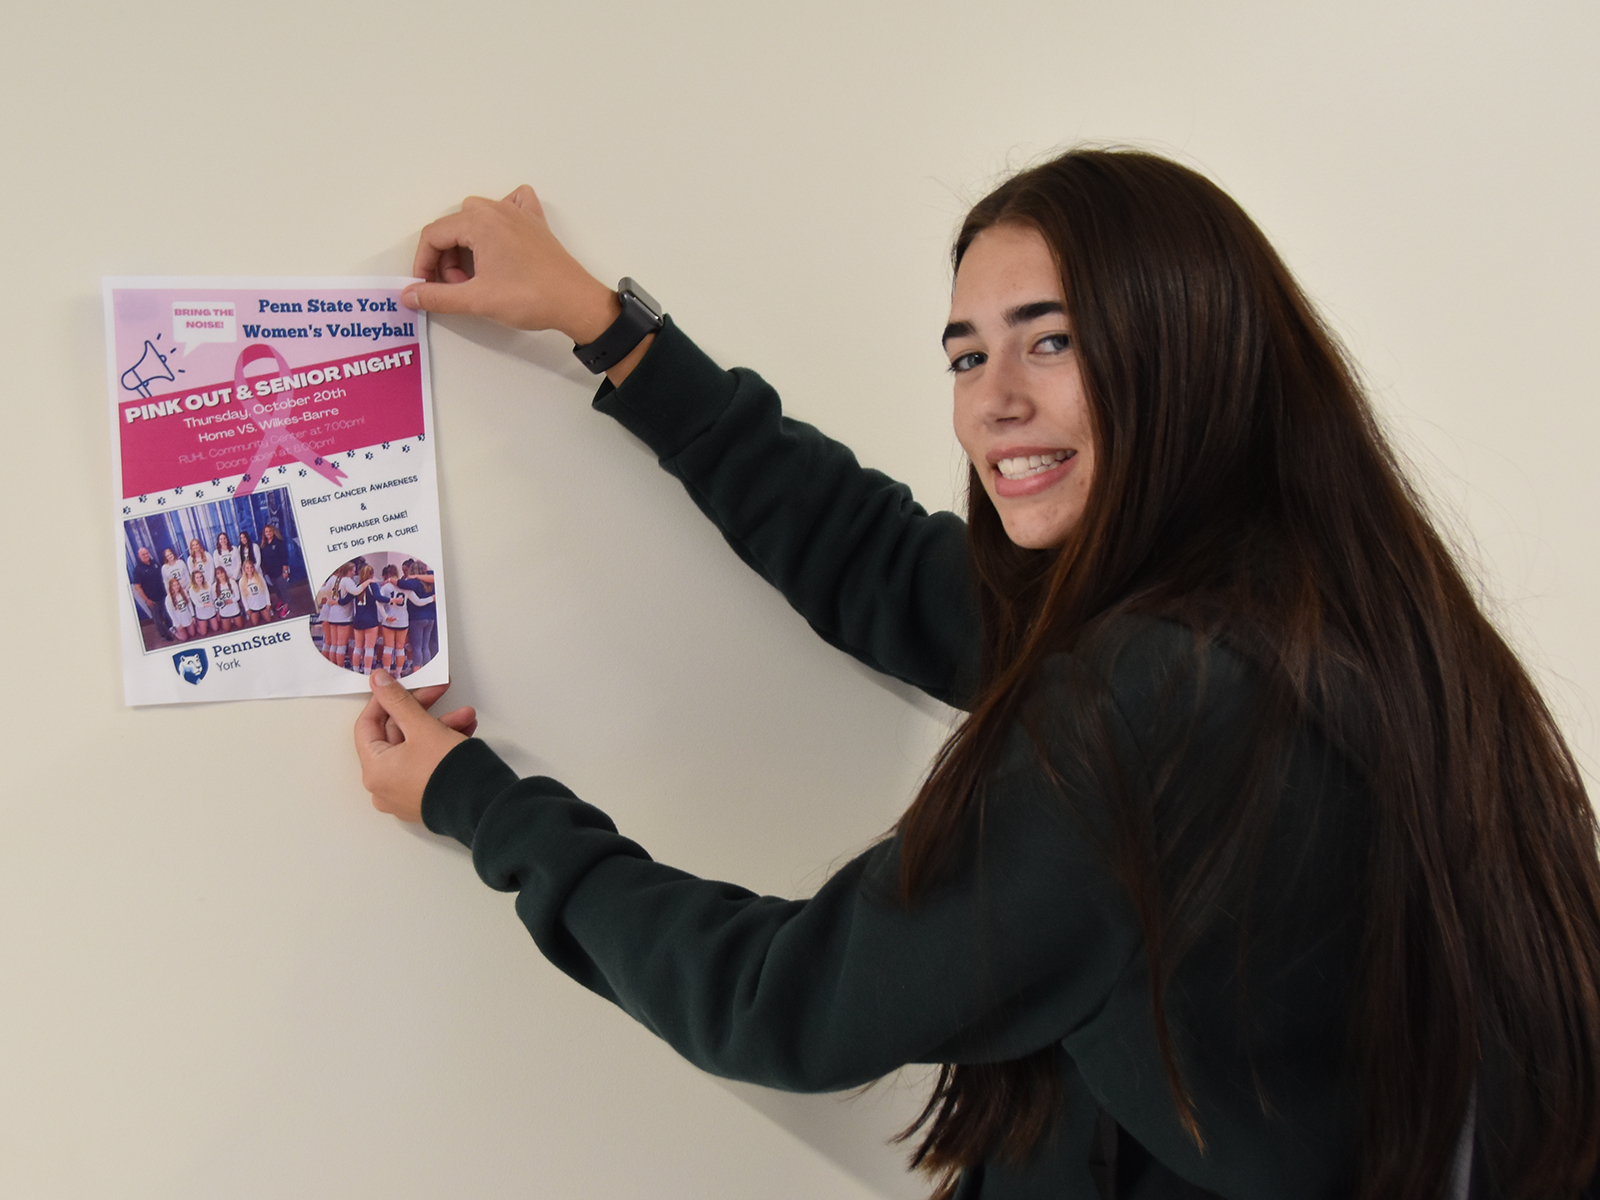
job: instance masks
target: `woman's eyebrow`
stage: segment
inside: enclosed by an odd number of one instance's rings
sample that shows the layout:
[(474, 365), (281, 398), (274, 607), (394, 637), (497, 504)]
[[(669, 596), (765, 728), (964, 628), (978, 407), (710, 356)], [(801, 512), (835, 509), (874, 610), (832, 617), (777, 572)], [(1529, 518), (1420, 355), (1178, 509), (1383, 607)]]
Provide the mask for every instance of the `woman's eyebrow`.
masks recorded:
[(1005, 315), (1006, 323), (1010, 328), (1027, 323), (1047, 315), (1064, 314), (1064, 305), (1058, 300), (1040, 300), (1017, 306), (1007, 311)]
[[(1007, 327), (1015, 327), (1049, 315), (1064, 314), (1064, 305), (1058, 300), (1039, 300), (1014, 307), (1006, 311), (1004, 318)], [(945, 325), (941, 340), (942, 345), (952, 339), (974, 336), (974, 326), (969, 321), (957, 321)]]
[(945, 343), (954, 338), (961, 338), (973, 336), (974, 328), (970, 322), (964, 321), (958, 321), (947, 324), (942, 335), (941, 344)]

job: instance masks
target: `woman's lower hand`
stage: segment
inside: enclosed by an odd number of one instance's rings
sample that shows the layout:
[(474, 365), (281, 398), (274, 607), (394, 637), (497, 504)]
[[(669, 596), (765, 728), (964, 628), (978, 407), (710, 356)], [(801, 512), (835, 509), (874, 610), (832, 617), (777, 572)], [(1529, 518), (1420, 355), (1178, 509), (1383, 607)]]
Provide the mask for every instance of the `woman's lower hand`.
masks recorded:
[(499, 202), (480, 197), (467, 197), (460, 211), (433, 222), (423, 229), (412, 271), (426, 282), (409, 285), (401, 299), (410, 308), (443, 313), (462, 313), (485, 317), (504, 325), (529, 330), (557, 329), (582, 345), (597, 338), (621, 312), (615, 293), (581, 266), (552, 233), (533, 188), (523, 185)]
[(423, 791), (435, 768), (449, 751), (472, 735), (477, 726), (476, 712), (470, 707), (461, 707), (435, 719), (428, 711), (445, 693), (449, 684), (427, 687), (410, 694), (386, 672), (377, 669), (370, 678), (372, 697), (355, 723), (355, 744), (362, 768), (362, 784), (371, 794), (374, 807), (408, 822), (420, 822)]

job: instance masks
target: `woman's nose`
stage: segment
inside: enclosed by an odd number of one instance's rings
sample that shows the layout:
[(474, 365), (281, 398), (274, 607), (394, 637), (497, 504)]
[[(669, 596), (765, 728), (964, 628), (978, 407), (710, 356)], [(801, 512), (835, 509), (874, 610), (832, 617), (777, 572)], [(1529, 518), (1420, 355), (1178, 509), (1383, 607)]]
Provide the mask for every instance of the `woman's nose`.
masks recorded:
[(1033, 414), (1034, 404), (1028, 388), (1026, 375), (1021, 366), (1005, 356), (997, 356), (988, 362), (981, 382), (980, 409), (985, 420), (994, 423), (1016, 423), (1024, 421)]

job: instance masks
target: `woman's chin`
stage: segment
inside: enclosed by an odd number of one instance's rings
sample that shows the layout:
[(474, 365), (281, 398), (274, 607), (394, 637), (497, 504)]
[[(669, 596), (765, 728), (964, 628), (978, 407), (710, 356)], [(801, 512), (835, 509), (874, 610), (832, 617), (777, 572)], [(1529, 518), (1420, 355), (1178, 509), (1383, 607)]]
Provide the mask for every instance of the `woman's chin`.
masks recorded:
[(1009, 540), (1018, 547), (1031, 550), (1055, 550), (1064, 544), (1076, 521), (1076, 514), (1058, 514), (1035, 512), (1006, 513), (1002, 511), (1002, 524)]
[(1048, 550), (1057, 549), (1064, 543), (1067, 531), (1063, 530), (1059, 534), (1028, 529), (1015, 531), (1007, 528), (1008, 539), (1019, 548), (1030, 550)]

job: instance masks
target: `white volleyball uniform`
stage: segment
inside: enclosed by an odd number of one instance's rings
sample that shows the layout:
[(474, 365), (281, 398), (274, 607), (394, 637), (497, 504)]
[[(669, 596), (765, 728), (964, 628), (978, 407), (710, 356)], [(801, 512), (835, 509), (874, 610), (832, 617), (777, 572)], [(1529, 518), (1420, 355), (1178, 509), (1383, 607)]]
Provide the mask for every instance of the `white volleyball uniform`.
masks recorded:
[(406, 629), (409, 625), (409, 615), (406, 601), (408, 593), (397, 585), (385, 582), (379, 589), (379, 594), (383, 601), (380, 611), (380, 621), (385, 628)]
[(257, 573), (255, 578), (241, 578), (238, 585), (243, 595), (243, 602), (245, 609), (251, 612), (258, 612), (268, 607), (270, 600), (269, 589), (264, 577)]
[(217, 616), (217, 610), (213, 601), (213, 593), (209, 587), (190, 589), (190, 596), (194, 604), (196, 617), (200, 620), (209, 620)]
[(174, 627), (180, 629), (187, 629), (195, 624), (195, 616), (193, 606), (186, 598), (182, 603), (181, 607), (175, 604), (170, 592), (165, 602), (167, 613)]
[(215, 598), (219, 614), (224, 617), (231, 618), (240, 616), (239, 592), (235, 584), (230, 580), (226, 585), (214, 585), (216, 590)]

